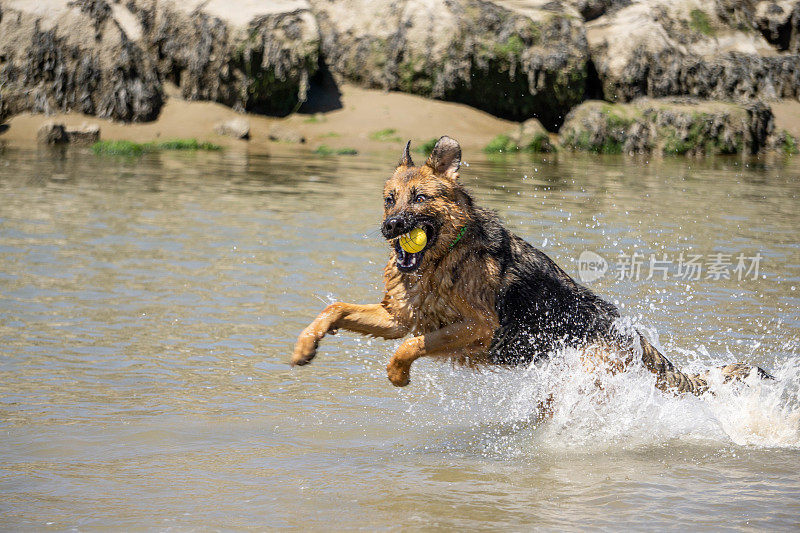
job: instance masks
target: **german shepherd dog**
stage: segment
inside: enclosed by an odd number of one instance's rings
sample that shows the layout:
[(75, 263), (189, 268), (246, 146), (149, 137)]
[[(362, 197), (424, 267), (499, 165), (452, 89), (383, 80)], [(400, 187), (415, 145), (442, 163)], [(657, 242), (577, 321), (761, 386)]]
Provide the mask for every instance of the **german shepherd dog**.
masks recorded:
[[(477, 206), (469, 192), (458, 182), (462, 151), (457, 141), (445, 135), (439, 139), (424, 165), (415, 167), (411, 157), (409, 141), (394, 172), (384, 185), (384, 218), (381, 230), (390, 247), (390, 259), (384, 271), (385, 295), (379, 304), (332, 303), (297, 338), (291, 365), (305, 365), (315, 357), (321, 338), (340, 329), (390, 340), (412, 335), (399, 346), (387, 366), (390, 383), (400, 387), (409, 384), (411, 363), (423, 356), (447, 357), (465, 365), (523, 365), (542, 360), (561, 347), (579, 348), (593, 368), (599, 363), (612, 372), (621, 371), (638, 357), (646, 368), (656, 374), (656, 385), (660, 390), (701, 394), (708, 390), (708, 373), (689, 375), (680, 371), (637, 332), (623, 333), (613, 325), (619, 315), (617, 308), (574, 280), (542, 252), (506, 229), (495, 213)], [(415, 228), (421, 228), (427, 237), (425, 247), (414, 254), (402, 249), (399, 240)], [(725, 381), (749, 375), (751, 367), (738, 363), (721, 368)], [(762, 369), (755, 367), (761, 377), (769, 377)]]

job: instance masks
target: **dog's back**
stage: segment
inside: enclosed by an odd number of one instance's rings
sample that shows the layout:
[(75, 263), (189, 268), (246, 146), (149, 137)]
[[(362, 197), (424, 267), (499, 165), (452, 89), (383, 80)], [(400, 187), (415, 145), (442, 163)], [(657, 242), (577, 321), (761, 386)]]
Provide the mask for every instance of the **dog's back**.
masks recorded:
[(546, 255), (503, 227), (495, 214), (485, 210), (479, 210), (476, 223), (487, 233), (479, 241), (488, 243), (488, 253), (495, 258), (500, 266), (499, 290), (495, 299), (500, 327), (495, 331), (490, 350), (490, 361), (502, 364), (525, 364), (544, 356), (561, 345), (578, 345), (607, 337), (614, 320), (620, 316), (615, 306), (601, 298), (587, 288), (577, 283)]
[[(493, 212), (476, 208), (476, 225), (481, 233), (475, 242), (486, 243), (486, 253), (495, 259), (500, 267), (497, 293), (495, 299), (499, 325), (493, 336), (488, 356), (490, 363), (520, 365), (540, 360), (562, 347), (579, 348), (594, 344), (600, 344), (622, 353), (621, 360), (631, 362), (633, 353), (637, 355), (645, 367), (657, 376), (657, 386), (662, 389), (699, 394), (708, 390), (707, 373), (690, 375), (682, 372), (646, 339), (637, 332), (624, 332), (613, 325), (620, 315), (617, 308), (574, 280), (545, 254), (505, 228)], [(720, 368), (725, 380), (740, 379), (747, 376), (752, 368), (747, 365), (739, 363)], [(761, 378), (770, 378), (769, 374), (760, 368), (754, 367)]]

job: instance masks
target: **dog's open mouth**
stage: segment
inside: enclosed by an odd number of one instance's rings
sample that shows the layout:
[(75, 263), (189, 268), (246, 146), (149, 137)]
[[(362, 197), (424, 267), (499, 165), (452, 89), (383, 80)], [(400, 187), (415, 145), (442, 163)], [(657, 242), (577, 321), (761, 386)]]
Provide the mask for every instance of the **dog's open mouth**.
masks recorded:
[(407, 252), (400, 247), (399, 240), (395, 242), (396, 260), (396, 264), (399, 270), (405, 272), (410, 272), (416, 270), (420, 265), (425, 250), (415, 253)]
[[(415, 252), (409, 251), (402, 246), (400, 241), (403, 239), (408, 239), (414, 230), (395, 239), (394, 244), (396, 255), (396, 266), (402, 272), (411, 272), (417, 269), (421, 265), (423, 256), (427, 249), (431, 246), (433, 238), (433, 229), (424, 225), (416, 229), (424, 231), (424, 244), (420, 250)], [(413, 242), (411, 245), (406, 244), (405, 248), (415, 249)]]

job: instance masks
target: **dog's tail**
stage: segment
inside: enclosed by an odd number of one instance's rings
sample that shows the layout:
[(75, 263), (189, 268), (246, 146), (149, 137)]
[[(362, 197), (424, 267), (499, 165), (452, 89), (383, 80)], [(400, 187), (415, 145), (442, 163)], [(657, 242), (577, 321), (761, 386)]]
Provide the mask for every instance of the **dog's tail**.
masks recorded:
[[(643, 336), (639, 335), (642, 350), (641, 359), (646, 368), (656, 375), (656, 386), (663, 391), (673, 391), (677, 393), (691, 393), (699, 396), (709, 390), (708, 377), (709, 371), (699, 374), (688, 374), (681, 371), (663, 355)], [(742, 380), (748, 376), (754, 368), (757, 372), (759, 377), (763, 379), (775, 379), (760, 367), (755, 367), (742, 363), (735, 363), (719, 367), (725, 383), (735, 380)]]

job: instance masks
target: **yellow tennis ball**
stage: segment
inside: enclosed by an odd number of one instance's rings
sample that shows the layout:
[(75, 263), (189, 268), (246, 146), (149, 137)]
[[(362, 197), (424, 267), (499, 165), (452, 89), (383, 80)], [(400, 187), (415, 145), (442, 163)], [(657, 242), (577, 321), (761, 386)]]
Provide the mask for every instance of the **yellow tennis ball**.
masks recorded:
[(399, 237), (399, 243), (402, 249), (409, 253), (417, 253), (424, 249), (427, 243), (427, 236), (424, 230), (420, 228), (414, 228), (409, 232)]

